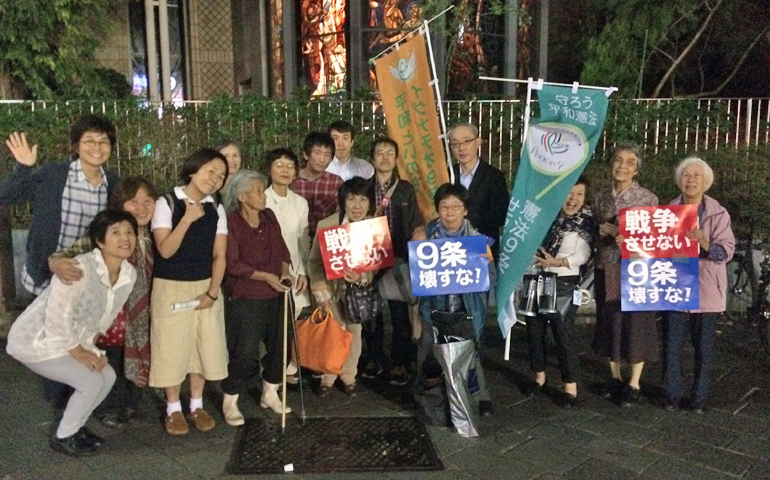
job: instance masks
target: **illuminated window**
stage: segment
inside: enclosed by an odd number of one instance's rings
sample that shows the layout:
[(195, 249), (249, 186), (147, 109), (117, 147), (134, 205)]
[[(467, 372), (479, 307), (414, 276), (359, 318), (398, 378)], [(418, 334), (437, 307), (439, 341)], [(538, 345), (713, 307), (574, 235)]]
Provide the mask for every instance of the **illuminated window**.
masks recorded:
[(346, 25), (346, 0), (301, 0), (300, 16), (301, 36), (302, 69), (313, 96), (338, 94), (346, 90), (347, 70), (347, 53), (345, 29)]

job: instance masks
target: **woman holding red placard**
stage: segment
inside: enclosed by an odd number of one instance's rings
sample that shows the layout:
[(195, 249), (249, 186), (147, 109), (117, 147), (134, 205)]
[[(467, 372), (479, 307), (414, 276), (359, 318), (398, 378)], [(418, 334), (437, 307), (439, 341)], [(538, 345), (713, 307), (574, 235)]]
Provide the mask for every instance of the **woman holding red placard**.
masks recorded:
[[(609, 359), (611, 377), (602, 396), (619, 399), (621, 406), (632, 406), (638, 403), (640, 396), (640, 380), (645, 361), (655, 360), (658, 356), (657, 331), (654, 312), (622, 312), (620, 298), (620, 274), (621, 254), (619, 245), (623, 238), (619, 231), (618, 213), (623, 208), (659, 205), (658, 197), (638, 184), (636, 180), (643, 164), (643, 155), (639, 147), (632, 143), (619, 143), (610, 157), (610, 164), (613, 181), (612, 187), (599, 192), (594, 199), (592, 207), (598, 226), (597, 249), (594, 286), (597, 310), (596, 330), (592, 346), (598, 355)], [(622, 382), (621, 364), (624, 360), (631, 366), (631, 375), (627, 383)]]
[(682, 354), (686, 326), (690, 326), (695, 356), (694, 379), (688, 406), (694, 413), (703, 413), (708, 392), (710, 372), (713, 364), (713, 351), (716, 332), (716, 321), (720, 313), (726, 310), (727, 275), (726, 266), (734, 254), (735, 240), (731, 227), (730, 215), (723, 206), (705, 193), (713, 183), (714, 176), (711, 167), (699, 158), (691, 157), (682, 161), (676, 169), (676, 178), (681, 194), (671, 202), (672, 205), (687, 204), (698, 205), (699, 228), (687, 232), (687, 237), (698, 241), (700, 247), (699, 262), (699, 292), (700, 304), (698, 310), (667, 312), (663, 323), (665, 362), (664, 387), (666, 398), (665, 409), (675, 411), (681, 406), (684, 390), (682, 368)]
[[(352, 397), (356, 395), (356, 385), (357, 365), (362, 351), (362, 322), (367, 318), (360, 318), (362, 308), (367, 310), (366, 317), (376, 312), (366, 306), (372, 305), (381, 307), (382, 301), (379, 295), (376, 285), (372, 283), (374, 271), (360, 273), (346, 268), (343, 279), (327, 280), (319, 241), (316, 235), (309, 255), (307, 269), (310, 280), (311, 289), (316, 305), (326, 311), (330, 311), (335, 320), (354, 334), (350, 351), (339, 375), (345, 394)], [(371, 184), (361, 177), (354, 177), (342, 184), (338, 194), (340, 211), (325, 218), (318, 223), (317, 231), (332, 227), (364, 220), (371, 214), (374, 208), (374, 192)], [(324, 374), (316, 388), (316, 393), (323, 398), (330, 393), (338, 375)], [(354, 300), (360, 308), (351, 308)]]

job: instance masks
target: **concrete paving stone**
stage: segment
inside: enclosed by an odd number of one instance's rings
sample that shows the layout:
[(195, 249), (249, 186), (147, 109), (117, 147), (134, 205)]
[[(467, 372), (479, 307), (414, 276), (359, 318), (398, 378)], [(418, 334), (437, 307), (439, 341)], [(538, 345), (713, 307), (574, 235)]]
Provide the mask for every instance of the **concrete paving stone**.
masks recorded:
[(152, 479), (163, 480), (181, 480), (202, 477), (194, 475), (182, 465), (171, 460), (166, 456), (158, 452), (154, 452), (148, 455), (139, 456), (132, 458), (128, 461), (102, 469), (97, 470), (93, 470), (93, 478), (116, 480), (148, 480)]
[(96, 469), (103, 469), (128, 461), (134, 457), (150, 455), (157, 451), (156, 450), (138, 441), (132, 436), (123, 433), (122, 433), (105, 438), (105, 445), (99, 451), (97, 455), (82, 458), (81, 461), (86, 464), (89, 468)]
[(178, 455), (173, 459), (194, 474), (206, 478), (213, 478), (221, 475), (224, 471), (231, 454), (232, 446), (226, 444), (200, 450), (193, 452), (189, 452), (185, 455)]
[(545, 474), (538, 477), (537, 476), (537, 480), (563, 480), (565, 476), (551, 474), (549, 473), (550, 474)]
[(726, 446), (727, 450), (746, 455), (769, 462), (770, 462), (770, 443), (765, 439), (749, 434), (739, 434), (735, 439)]
[(667, 456), (690, 462), (736, 476), (742, 476), (756, 461), (749, 456), (739, 454), (723, 449), (702, 444), (679, 437), (664, 437), (655, 441), (644, 449), (646, 450), (661, 453)]
[(12, 471), (20, 469), (25, 471), (46, 468), (70, 460), (70, 457), (54, 451), (50, 448), (46, 439), (45, 441), (31, 443), (25, 447), (10, 448), (0, 447), (2, 452), (2, 470)]
[(600, 460), (592, 458), (566, 473), (565, 478), (569, 480), (626, 480), (640, 478), (633, 472), (622, 468), (616, 465), (610, 464)]
[(540, 424), (546, 422), (546, 418), (530, 415), (523, 409), (512, 407), (505, 407), (496, 409), (492, 418), (494, 421), (495, 431), (513, 431), (521, 433)]
[(589, 458), (583, 451), (566, 448), (562, 448), (554, 445), (551, 439), (540, 439), (534, 439), (517, 447), (506, 454), (517, 461), (529, 463), (539, 468), (540, 473), (546, 473), (563, 474), (584, 462)]
[[(440, 478), (447, 478), (442, 475), (446, 474), (447, 470), (419, 471), (404, 471), (382, 472), (372, 473), (373, 478), (393, 480), (432, 480)], [(461, 470), (455, 467), (454, 471), (458, 474), (462, 472)]]
[(643, 450), (630, 444), (606, 437), (597, 438), (586, 444), (579, 447), (580, 452), (591, 457), (639, 474), (662, 457), (660, 454)]
[(693, 440), (715, 446), (724, 447), (733, 441), (737, 435), (732, 431), (698, 422), (692, 418), (701, 416), (683, 412), (678, 412), (663, 418), (655, 425), (655, 428), (675, 437), (683, 437), (689, 440)]
[(445, 428), (433, 427), (427, 427), (430, 436), (434, 446), (440, 458), (444, 459), (451, 457), (459, 452), (462, 452), (474, 447), (478, 444), (478, 438), (466, 438), (459, 435), (450, 427)]
[(574, 408), (564, 409), (563, 413), (549, 418), (544, 421), (547, 423), (557, 425), (565, 428), (570, 427), (576, 427), (594, 418), (599, 416), (593, 412), (588, 411), (578, 407)]
[(770, 466), (766, 463), (761, 464), (756, 464), (748, 471), (744, 477), (747, 480), (767, 480), (770, 476)]
[(488, 436), (480, 436), (474, 443), (469, 451), (481, 451), (490, 454), (501, 455), (513, 449), (522, 444), (531, 440), (530, 436), (511, 431), (506, 432), (501, 432), (493, 433)]
[(477, 455), (472, 455), (465, 459), (459, 467), (471, 474), (480, 479), (490, 479), (523, 480), (533, 479), (542, 473), (542, 466), (530, 463), (523, 460), (511, 451), (503, 455), (496, 455), (488, 457)]
[(758, 418), (744, 415), (742, 412), (736, 415), (722, 410), (711, 409), (704, 415), (692, 415), (692, 421), (711, 425), (738, 433), (748, 433), (766, 439), (770, 437), (770, 421), (767, 417), (763, 418)]
[(659, 431), (635, 424), (607, 415), (601, 415), (590, 418), (586, 421), (581, 423), (575, 427), (579, 430), (583, 430), (595, 434), (617, 439), (638, 447), (643, 447), (664, 434)]
[(61, 462), (38, 467), (40, 468), (20, 468), (14, 471), (3, 471), (0, 467), (0, 479), (5, 480), (38, 480), (45, 479), (68, 480), (82, 480), (88, 477), (90, 470), (79, 459), (69, 458), (65, 461)]
[(608, 400), (597, 396), (593, 396), (588, 398), (581, 407), (586, 410), (596, 414), (610, 416), (645, 427), (652, 428), (665, 416), (666, 411), (645, 401), (644, 403), (634, 407), (624, 408), (617, 405)]
[(565, 450), (571, 450), (580, 446), (596, 438), (595, 434), (574, 428), (566, 428), (562, 426), (549, 423), (543, 423), (525, 432), (525, 434), (530, 436), (535, 439), (542, 439), (546, 440), (555, 448)]
[(643, 472), (642, 477), (646, 480), (675, 479), (678, 480), (725, 480), (734, 479), (735, 477), (702, 466), (668, 457), (663, 457)]

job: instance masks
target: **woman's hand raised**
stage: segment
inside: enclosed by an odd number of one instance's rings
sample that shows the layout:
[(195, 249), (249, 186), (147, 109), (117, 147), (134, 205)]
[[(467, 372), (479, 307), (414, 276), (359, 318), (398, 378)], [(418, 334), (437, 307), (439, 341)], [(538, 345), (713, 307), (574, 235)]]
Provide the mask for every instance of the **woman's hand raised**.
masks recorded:
[(18, 163), (30, 167), (35, 165), (37, 157), (38, 145), (33, 145), (30, 149), (25, 133), (13, 132), (5, 142), (11, 153)]

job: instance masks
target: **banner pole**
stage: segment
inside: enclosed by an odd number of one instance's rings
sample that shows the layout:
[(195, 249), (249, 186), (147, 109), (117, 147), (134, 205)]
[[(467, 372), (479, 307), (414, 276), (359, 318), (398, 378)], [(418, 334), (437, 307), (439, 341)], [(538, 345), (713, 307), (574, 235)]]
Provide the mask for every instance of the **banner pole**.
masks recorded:
[[(545, 82), (541, 80), (537, 80), (539, 85), (562, 86), (567, 87), (588, 89), (597, 90), (603, 90), (608, 97), (614, 92), (619, 90), (617, 87), (602, 87), (583, 85), (576, 83), (571, 84), (551, 82)], [(518, 83), (522, 84), (527, 83), (532, 79), (524, 80), (503, 78), (495, 77), (479, 76), (480, 80), (496, 81), (514, 83)]]
[(424, 20), (423, 25), (425, 30), (432, 75), (432, 82), (434, 89), (437, 104), (439, 112), (439, 117), (443, 134), (443, 142), (445, 147), (446, 161), (451, 184), (455, 184), (455, 178), (451, 160), (451, 155), (448, 138), (446, 134), (446, 123), (443, 108), (442, 100), (436, 71), (433, 51), (431, 41), (428, 21)]
[(389, 46), (384, 50), (368, 60), (370, 64), (374, 64), (375, 60), (384, 55), (394, 48), (398, 48), (399, 44), (406, 41), (412, 34), (418, 31), (426, 25), (432, 22), (440, 17), (450, 10), (454, 8), (454, 5), (450, 5), (450, 6), (430, 19), (423, 22), (425, 23), (409, 32), (401, 39), (397, 41), (393, 44)]

